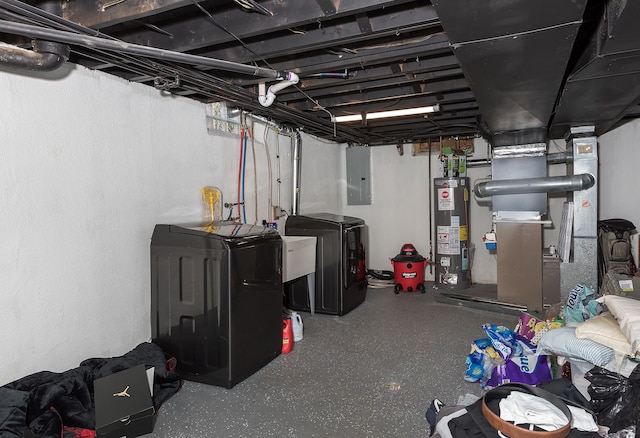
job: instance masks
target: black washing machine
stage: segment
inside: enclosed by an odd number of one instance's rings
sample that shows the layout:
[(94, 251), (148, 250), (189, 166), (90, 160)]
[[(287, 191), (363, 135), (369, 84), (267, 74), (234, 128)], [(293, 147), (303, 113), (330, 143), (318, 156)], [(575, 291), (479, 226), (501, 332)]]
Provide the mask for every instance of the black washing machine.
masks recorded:
[[(285, 224), (285, 235), (317, 236), (315, 286), (315, 312), (342, 316), (355, 308), (365, 300), (367, 289), (365, 250), (367, 242), (367, 231), (364, 221), (358, 218), (327, 213), (289, 216)], [(311, 311), (307, 281), (304, 277), (285, 284), (286, 307), (296, 310)]]
[(151, 243), (151, 318), (153, 342), (177, 359), (177, 370), (184, 379), (230, 388), (251, 375), (279, 355), (282, 348), (282, 316), (283, 290), (281, 277), (282, 261), (282, 240), (275, 230), (258, 226), (222, 222), (210, 227), (182, 225), (155, 225)]

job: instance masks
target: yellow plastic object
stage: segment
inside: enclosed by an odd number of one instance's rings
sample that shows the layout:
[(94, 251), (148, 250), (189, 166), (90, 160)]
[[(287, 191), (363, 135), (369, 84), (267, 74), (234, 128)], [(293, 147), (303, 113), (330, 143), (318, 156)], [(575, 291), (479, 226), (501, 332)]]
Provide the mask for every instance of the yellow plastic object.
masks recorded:
[(206, 186), (202, 188), (203, 210), (203, 225), (206, 225), (205, 232), (215, 232), (214, 224), (222, 220), (222, 194), (221, 190), (213, 186)]

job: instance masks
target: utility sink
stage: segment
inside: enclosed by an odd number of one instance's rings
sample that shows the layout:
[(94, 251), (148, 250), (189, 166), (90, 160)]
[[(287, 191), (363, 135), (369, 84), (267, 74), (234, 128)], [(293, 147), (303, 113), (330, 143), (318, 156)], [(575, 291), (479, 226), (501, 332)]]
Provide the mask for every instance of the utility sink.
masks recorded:
[(283, 268), (282, 281), (287, 282), (306, 275), (315, 274), (316, 245), (317, 237), (313, 236), (281, 236), (283, 243)]

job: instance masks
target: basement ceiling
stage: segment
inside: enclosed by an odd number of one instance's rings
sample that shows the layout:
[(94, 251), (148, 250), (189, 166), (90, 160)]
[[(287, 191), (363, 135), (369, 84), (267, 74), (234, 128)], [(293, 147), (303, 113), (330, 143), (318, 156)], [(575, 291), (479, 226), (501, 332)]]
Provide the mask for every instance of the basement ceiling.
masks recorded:
[[(486, 0), (471, 2), (464, 0), (191, 0), (71, 0), (23, 3), (16, 0), (0, 0), (0, 20), (38, 28), (126, 43), (119, 49), (98, 49), (90, 43), (70, 43), (71, 62), (157, 88), (162, 93), (175, 94), (205, 102), (221, 101), (331, 141), (373, 145), (428, 141), (445, 137), (485, 136), (493, 145), (534, 142), (565, 137), (571, 126), (594, 125), (598, 136), (640, 115), (640, 27), (635, 22), (640, 13), (640, 2), (580, 0)], [(275, 78), (261, 77), (159, 55), (132, 54), (123, 49), (129, 46), (155, 48), (283, 72), (294, 72), (301, 81), (278, 92), (275, 102), (267, 108), (258, 103), (258, 83), (275, 84)], [(366, 121), (367, 113), (423, 106), (438, 104), (440, 110), (432, 114)], [(36, 38), (29, 32), (0, 31), (0, 41), (30, 48), (29, 38)], [(335, 116), (364, 114), (364, 122), (334, 123)], [(55, 36), (50, 41), (65, 42)]]

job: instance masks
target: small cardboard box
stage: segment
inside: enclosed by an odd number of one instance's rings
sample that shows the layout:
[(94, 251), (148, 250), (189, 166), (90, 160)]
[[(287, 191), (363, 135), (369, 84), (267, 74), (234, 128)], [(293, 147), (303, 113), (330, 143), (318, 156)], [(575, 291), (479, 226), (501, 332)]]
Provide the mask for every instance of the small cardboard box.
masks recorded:
[(153, 370), (151, 370), (151, 380), (143, 364), (94, 380), (94, 387), (96, 431), (98, 437), (105, 438), (137, 437), (152, 432), (155, 421), (154, 408), (151, 396)]

